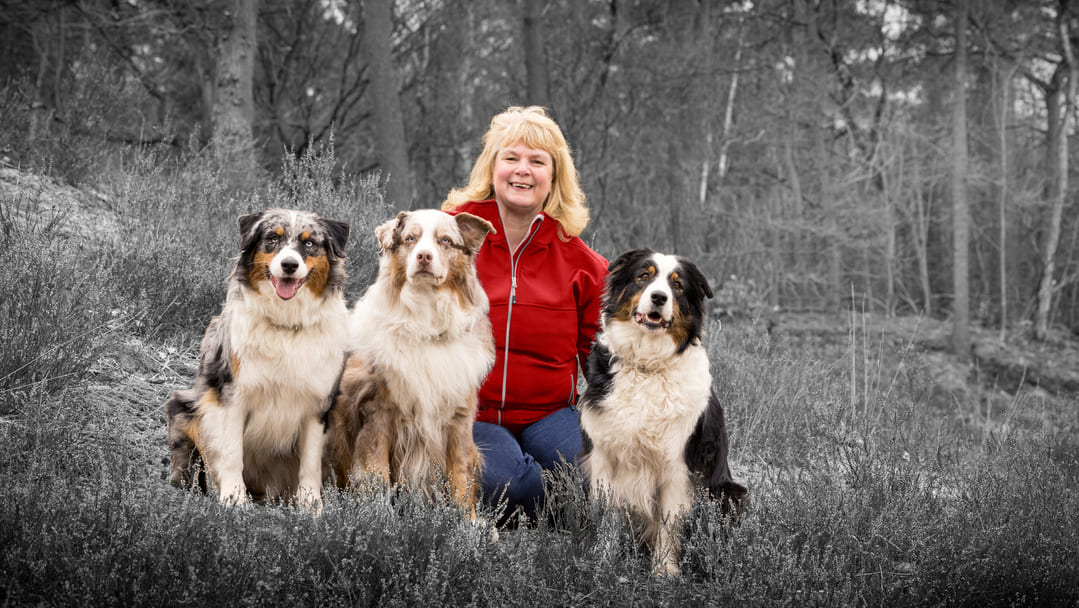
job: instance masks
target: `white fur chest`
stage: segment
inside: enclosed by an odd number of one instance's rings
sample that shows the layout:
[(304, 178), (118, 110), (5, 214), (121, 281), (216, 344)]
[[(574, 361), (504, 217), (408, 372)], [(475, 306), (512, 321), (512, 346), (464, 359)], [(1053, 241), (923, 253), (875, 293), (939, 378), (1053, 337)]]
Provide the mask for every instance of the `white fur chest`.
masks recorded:
[(359, 302), (351, 313), (350, 336), (352, 349), (376, 367), (401, 414), (417, 426), (415, 430), (433, 441), (443, 435), (442, 427), (462, 405), (474, 403), (475, 392), (493, 365), (494, 354), (491, 330), (485, 304), (468, 308), (459, 307), (455, 294), (449, 291), (430, 291), (426, 293), (413, 293), (406, 287), (396, 302), (374, 288)]
[(347, 346), (348, 311), (342, 299), (329, 299), (316, 306), (309, 306), (305, 316), (297, 319), (301, 325), (284, 327), (271, 322), (262, 312), (262, 298), (254, 298), (255, 302), (239, 302), (233, 310), (229, 337), (233, 360), (233, 389), (237, 394), (237, 401), (246, 407), (245, 443), (271, 451), (282, 452), (291, 449), (300, 421), (306, 417), (321, 415), (341, 371)]
[(585, 409), (582, 414), (582, 426), (595, 443), (600, 444), (617, 459), (635, 459), (647, 454), (649, 461), (672, 462), (678, 461), (698, 419), (707, 406), (711, 388), (711, 377), (707, 358), (702, 346), (693, 346), (680, 355), (670, 357), (664, 365), (646, 367), (634, 366), (620, 360), (612, 365), (613, 378), (611, 391), (594, 407)]

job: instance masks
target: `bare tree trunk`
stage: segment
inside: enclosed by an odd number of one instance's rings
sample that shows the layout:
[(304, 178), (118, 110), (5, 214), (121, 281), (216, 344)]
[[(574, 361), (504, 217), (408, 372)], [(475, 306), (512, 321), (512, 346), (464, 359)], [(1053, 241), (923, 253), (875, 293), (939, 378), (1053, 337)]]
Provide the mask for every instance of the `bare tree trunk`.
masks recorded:
[(743, 21), (739, 21), (739, 31), (735, 53), (732, 61), (733, 66), (730, 85), (727, 92), (720, 151), (717, 168), (720, 180), (726, 176), (729, 164), (728, 149), (730, 143), (733, 124), (733, 111), (737, 93), (746, 28)]
[(390, 205), (399, 208), (413, 208), (413, 186), (400, 103), (398, 78), (393, 61), (391, 34), (393, 30), (392, 0), (365, 0), (363, 4), (364, 44), (368, 61), (378, 157), (382, 173), (380, 184), (385, 188), (386, 198)]
[(826, 306), (830, 311), (838, 311), (846, 290), (842, 286), (841, 239), (837, 214), (835, 183), (832, 173), (832, 164), (826, 143), (828, 93), (826, 80), (829, 70), (815, 46), (819, 44), (820, 36), (817, 12), (803, 0), (795, 0), (795, 13), (806, 25), (805, 35), (798, 41), (809, 80), (808, 90), (812, 96), (813, 111), (811, 116), (813, 149), (817, 165), (816, 173), (819, 177), (819, 199), (824, 220), (825, 243), (828, 283), (827, 287)]
[(1053, 295), (1056, 291), (1054, 277), (1056, 252), (1059, 245), (1064, 206), (1066, 202), (1068, 187), (1068, 128), (1076, 93), (1076, 82), (1079, 72), (1069, 37), (1068, 16), (1066, 12), (1066, 3), (1062, 3), (1058, 15), (1058, 29), (1064, 56), (1062, 60), (1067, 64), (1066, 84), (1059, 89), (1063, 97), (1059, 102), (1060, 116), (1053, 157), (1055, 169), (1051, 210), (1046, 228), (1046, 240), (1043, 255), (1043, 271), (1038, 292), (1038, 305), (1036, 310), (1034, 326), (1035, 339), (1044, 340), (1048, 337), (1048, 327)]
[(912, 233), (914, 235), (920, 285), (923, 296), (923, 312), (927, 317), (931, 317), (934, 311), (928, 263), (929, 219), (932, 213), (926, 208), (928, 198), (925, 193), (921, 179), (920, 162), (916, 162), (914, 180), (917, 188), (914, 198), (916, 216)]
[[(886, 235), (884, 258), (886, 277), (885, 312), (888, 317), (895, 317), (895, 286), (896, 282), (895, 269), (897, 254), (897, 228), (898, 222), (896, 204), (898, 197), (898, 192), (892, 191), (894, 187), (883, 162), (878, 172), (881, 178), (882, 190), (885, 205)], [(903, 158), (902, 149), (898, 155), (900, 165), (898, 174), (902, 176), (903, 164)], [(883, 154), (876, 154), (877, 159), (882, 158)]]
[(216, 94), (213, 107), (214, 150), (220, 160), (228, 165), (237, 175), (250, 177), (257, 166), (253, 133), (254, 113), (253, 88), (258, 0), (231, 0), (226, 16), (228, 20), (217, 43), (216, 78)]
[(1014, 67), (1005, 71), (1001, 79), (999, 96), (1000, 110), (998, 131), (999, 137), (1000, 194), (998, 206), (998, 219), (999, 229), (998, 236), (999, 244), (998, 251), (1000, 314), (999, 338), (1003, 341), (1006, 336), (1009, 320), (1006, 262), (1008, 249), (1007, 236), (1007, 208), (1010, 186), (1008, 156), (1009, 152), (1007, 130), (1010, 103), (1009, 96), (1011, 81), (1015, 71)]
[[(683, 179), (680, 166), (672, 160), (671, 166), (668, 170), (668, 191), (670, 195), (668, 200), (669, 212), (669, 218), (670, 252), (678, 254), (686, 254), (681, 232), (682, 221), (681, 217), (683, 193)], [(679, 151), (675, 139), (671, 138), (668, 144), (668, 159), (677, 159)]]
[(955, 354), (962, 360), (968, 359), (970, 354), (969, 311), (969, 250), (970, 228), (969, 205), (967, 198), (967, 182), (968, 160), (966, 114), (966, 93), (968, 0), (959, 0), (956, 21), (955, 90), (953, 105), (953, 154), (952, 177), (953, 237), (953, 320), (952, 343)]
[(544, 40), (542, 29), (542, 14), (544, 10), (542, 3), (527, 0), (523, 0), (523, 37), (525, 64), (527, 83), (527, 103), (546, 107), (549, 103), (549, 92)]

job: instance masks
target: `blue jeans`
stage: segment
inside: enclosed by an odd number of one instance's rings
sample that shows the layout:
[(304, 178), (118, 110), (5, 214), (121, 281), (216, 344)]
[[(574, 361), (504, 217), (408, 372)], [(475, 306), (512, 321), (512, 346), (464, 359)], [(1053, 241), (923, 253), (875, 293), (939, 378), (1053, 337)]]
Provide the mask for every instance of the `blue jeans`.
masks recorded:
[(510, 431), (499, 425), (476, 421), (473, 427), (473, 437), (484, 459), (484, 464), (480, 480), (485, 503), (494, 506), (505, 500), (507, 504), (505, 513), (510, 516), (520, 505), (529, 517), (534, 519), (537, 511), (543, 504), (544, 492), (541, 470), (550, 470), (563, 461), (576, 466), (578, 454), (582, 451), (582, 439), (578, 411), (567, 407), (552, 413), (522, 430), (519, 437), (515, 437)]

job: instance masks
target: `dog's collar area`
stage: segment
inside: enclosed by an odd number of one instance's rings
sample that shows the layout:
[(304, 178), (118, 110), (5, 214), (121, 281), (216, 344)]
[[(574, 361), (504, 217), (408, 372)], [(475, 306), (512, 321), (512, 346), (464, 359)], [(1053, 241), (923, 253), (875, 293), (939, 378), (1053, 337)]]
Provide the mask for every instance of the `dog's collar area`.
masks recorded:
[(271, 322), (271, 324), (274, 328), (295, 333), (299, 332), (305, 329), (306, 326), (302, 324), (292, 324), (288, 325)]

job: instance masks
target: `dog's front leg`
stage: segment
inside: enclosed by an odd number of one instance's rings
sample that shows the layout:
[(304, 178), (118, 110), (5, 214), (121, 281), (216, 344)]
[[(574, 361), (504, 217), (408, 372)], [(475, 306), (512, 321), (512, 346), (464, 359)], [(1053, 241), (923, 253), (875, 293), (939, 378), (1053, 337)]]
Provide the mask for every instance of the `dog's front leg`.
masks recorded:
[(692, 505), (692, 486), (688, 476), (688, 469), (676, 472), (665, 484), (660, 487), (657, 518), (658, 526), (653, 554), (653, 573), (659, 576), (676, 576), (680, 575), (679, 561), (681, 550), (681, 532), (684, 518)]
[(473, 440), (472, 429), (473, 410), (464, 408), (458, 412), (451, 423), (446, 459), (453, 498), (458, 506), (468, 510), (471, 521), (476, 521), (476, 511), (480, 496), (480, 489), (477, 477), (481, 464), (481, 458)]
[(200, 408), (203, 413), (201, 424), (201, 436), (205, 449), (203, 455), (212, 478), (218, 489), (220, 502), (227, 504), (241, 505), (247, 502), (247, 490), (243, 479), (244, 457), (244, 437), (245, 411), (236, 405), (224, 406), (216, 398), (203, 398)]
[(591, 498), (605, 503), (609, 505), (616, 505), (626, 497), (615, 493), (615, 488), (612, 483), (615, 473), (613, 461), (602, 451), (594, 450), (586, 458), (583, 464), (586, 480), (587, 478)]
[(360, 429), (353, 442), (351, 469), (349, 475), (352, 487), (358, 487), (359, 482), (373, 473), (383, 480), (388, 485), (392, 484), (391, 469), (391, 443), (394, 436), (391, 416), (383, 407), (372, 406), (364, 425)]
[(299, 455), (299, 466), (298, 485), (295, 498), (297, 506), (307, 509), (317, 516), (321, 515), (322, 509), (321, 484), (321, 462), (325, 441), (324, 425), (318, 416), (309, 416), (303, 420), (300, 431), (298, 451)]

